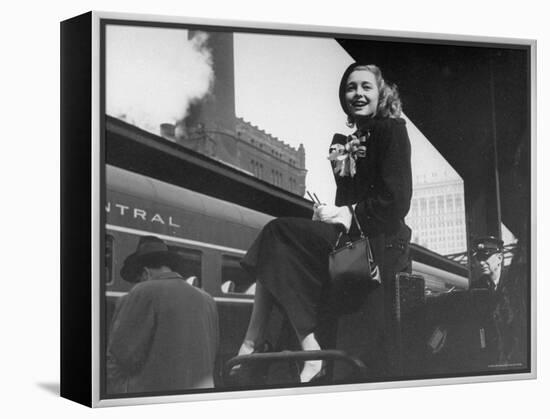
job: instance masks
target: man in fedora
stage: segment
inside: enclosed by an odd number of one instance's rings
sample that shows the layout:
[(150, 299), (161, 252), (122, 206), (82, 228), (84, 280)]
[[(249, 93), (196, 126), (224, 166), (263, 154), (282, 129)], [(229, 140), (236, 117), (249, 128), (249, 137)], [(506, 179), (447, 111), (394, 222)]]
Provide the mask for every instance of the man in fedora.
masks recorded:
[(107, 352), (107, 393), (146, 393), (188, 389), (213, 387), (213, 372), (218, 344), (218, 317), (215, 302), (209, 294), (188, 284), (177, 272), (178, 268), (184, 261), (177, 253), (171, 252), (162, 240), (154, 236), (141, 237), (136, 251), (127, 257), (121, 270), (121, 275), (125, 280), (137, 283), (131, 291), (121, 299), (113, 317)]

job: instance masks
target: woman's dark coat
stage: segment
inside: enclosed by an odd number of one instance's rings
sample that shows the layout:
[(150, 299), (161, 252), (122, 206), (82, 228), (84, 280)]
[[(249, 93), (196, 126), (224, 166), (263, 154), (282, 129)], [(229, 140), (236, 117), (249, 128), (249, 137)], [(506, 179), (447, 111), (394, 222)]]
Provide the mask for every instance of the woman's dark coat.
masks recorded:
[[(369, 368), (371, 377), (381, 377), (400, 374), (399, 336), (395, 317), (396, 273), (405, 271), (410, 272), (409, 245), (412, 231), (403, 221), (409, 210), (412, 194), (411, 147), (404, 120), (400, 118), (373, 118), (361, 131), (356, 133), (357, 137), (366, 136), (366, 157), (357, 157), (356, 164), (357, 171), (354, 177), (335, 174), (337, 189), (335, 204), (339, 206), (356, 204), (355, 209), (359, 221), (370, 242), (375, 260), (382, 272), (382, 285), (368, 293), (367, 298), (358, 308), (352, 303), (353, 312), (338, 319), (337, 346), (352, 355), (358, 356)], [(338, 134), (334, 136), (333, 143), (345, 144), (348, 138)], [(358, 235), (357, 229), (352, 228), (349, 235)]]
[[(412, 196), (411, 153), (411, 148), (404, 120), (400, 118), (385, 118), (383, 119), (374, 119), (358, 134), (366, 136), (366, 156), (357, 158), (357, 172), (354, 177), (349, 176), (341, 177), (335, 173), (337, 188), (335, 203), (338, 207), (357, 203), (355, 210), (361, 226), (368, 236), (378, 261), (384, 260), (385, 249), (395, 247), (402, 248), (410, 241), (410, 229), (404, 224), (404, 218), (408, 213)], [(334, 136), (333, 143), (345, 144), (347, 137), (338, 134)]]

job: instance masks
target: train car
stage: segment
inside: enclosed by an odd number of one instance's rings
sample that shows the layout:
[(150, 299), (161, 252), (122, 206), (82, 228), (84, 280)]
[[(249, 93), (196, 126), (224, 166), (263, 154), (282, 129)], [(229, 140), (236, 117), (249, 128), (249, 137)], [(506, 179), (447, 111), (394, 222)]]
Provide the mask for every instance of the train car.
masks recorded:
[[(239, 262), (263, 226), (273, 218), (269, 215), (235, 204), (110, 165), (106, 165), (106, 221), (105, 232), (106, 254), (105, 260), (106, 328), (108, 332), (111, 318), (117, 300), (131, 289), (132, 284), (122, 280), (119, 273), (125, 258), (135, 250), (140, 236), (155, 235), (165, 240), (171, 250), (178, 252), (186, 261), (180, 272), (189, 282), (209, 293), (217, 303), (220, 321), (220, 365), (236, 353), (245, 333), (253, 302), (255, 285), (254, 280), (241, 269)], [(451, 289), (466, 289), (468, 285), (467, 270), (462, 266), (419, 246), (412, 245), (413, 273), (424, 278), (427, 293), (447, 291)]]

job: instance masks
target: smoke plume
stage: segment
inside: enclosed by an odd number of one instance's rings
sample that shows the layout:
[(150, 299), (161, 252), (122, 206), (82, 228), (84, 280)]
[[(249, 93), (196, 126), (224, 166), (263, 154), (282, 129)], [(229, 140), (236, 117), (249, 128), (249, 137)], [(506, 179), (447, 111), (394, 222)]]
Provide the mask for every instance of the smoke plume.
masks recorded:
[(205, 32), (194, 36), (192, 40), (188, 40), (188, 31), (179, 29), (140, 27), (108, 25), (106, 32), (106, 110), (109, 115), (123, 119), (132, 124), (154, 133), (159, 133), (160, 124), (167, 122), (173, 123), (186, 117), (190, 105), (208, 93), (213, 81), (212, 57), (209, 50), (205, 47), (208, 36)]

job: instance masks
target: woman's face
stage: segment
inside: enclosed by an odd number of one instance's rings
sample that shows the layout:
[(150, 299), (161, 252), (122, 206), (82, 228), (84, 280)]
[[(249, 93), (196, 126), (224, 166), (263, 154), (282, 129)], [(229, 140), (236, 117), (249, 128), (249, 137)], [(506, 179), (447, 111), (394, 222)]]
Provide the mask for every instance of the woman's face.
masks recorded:
[(351, 115), (356, 122), (363, 118), (370, 118), (376, 115), (379, 98), (379, 91), (374, 74), (367, 70), (355, 70), (349, 75), (345, 89), (345, 101)]

